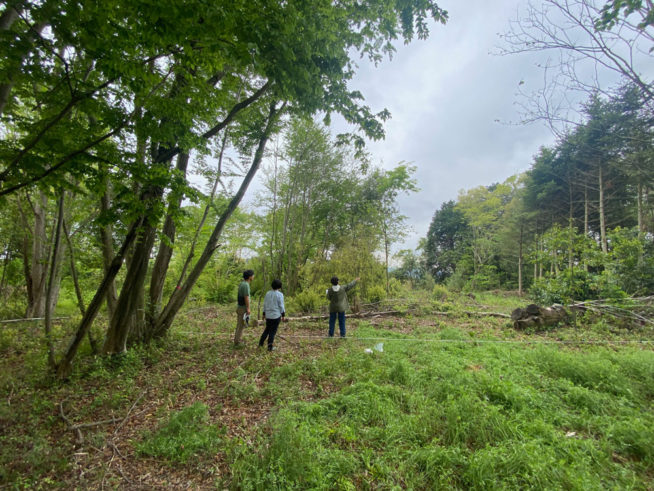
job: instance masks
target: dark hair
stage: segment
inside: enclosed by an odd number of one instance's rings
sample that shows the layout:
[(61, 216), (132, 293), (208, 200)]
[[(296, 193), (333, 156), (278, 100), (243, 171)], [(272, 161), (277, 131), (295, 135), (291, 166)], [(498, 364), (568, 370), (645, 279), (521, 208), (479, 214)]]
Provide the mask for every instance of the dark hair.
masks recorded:
[(254, 276), (254, 271), (250, 269), (243, 271), (243, 279), (246, 280), (253, 276)]
[(271, 286), (273, 290), (277, 290), (282, 288), (282, 282), (278, 279), (274, 279), (272, 282)]
[(335, 286), (336, 285), (338, 285), (339, 280), (337, 276), (333, 276), (331, 279), (331, 284)]

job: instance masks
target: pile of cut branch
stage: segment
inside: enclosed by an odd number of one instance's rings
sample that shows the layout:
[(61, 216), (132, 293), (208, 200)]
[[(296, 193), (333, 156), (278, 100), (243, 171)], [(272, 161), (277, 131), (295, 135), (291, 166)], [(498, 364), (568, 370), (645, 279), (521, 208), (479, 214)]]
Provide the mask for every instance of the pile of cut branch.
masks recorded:
[(523, 329), (531, 327), (541, 328), (569, 322), (581, 313), (590, 312), (602, 316), (609, 316), (632, 328), (639, 327), (654, 327), (654, 296), (626, 298), (618, 300), (602, 299), (579, 302), (565, 306), (556, 304), (549, 307), (542, 307), (532, 303), (524, 308), (516, 308), (511, 315), (515, 329)]

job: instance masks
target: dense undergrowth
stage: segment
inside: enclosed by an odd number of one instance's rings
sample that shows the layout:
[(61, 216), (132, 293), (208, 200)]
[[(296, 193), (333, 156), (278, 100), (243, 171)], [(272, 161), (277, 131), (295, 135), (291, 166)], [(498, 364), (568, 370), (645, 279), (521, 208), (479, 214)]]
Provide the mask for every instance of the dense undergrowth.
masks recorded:
[[(365, 489), (369, 488), (558, 489), (652, 488), (654, 484), (654, 356), (651, 331), (618, 329), (607, 319), (581, 319), (577, 325), (538, 333), (515, 332), (504, 319), (467, 317), (463, 311), (489, 309), (506, 312), (524, 300), (502, 294), (460, 298), (450, 294), (429, 302), (407, 301), (398, 306), (406, 315), (349, 322), (349, 340), (319, 340), (326, 327), (321, 323), (289, 323), (282, 328), (277, 351), (269, 354), (255, 348), (259, 328), (251, 328), (245, 350), (231, 347), (232, 310), (208, 309), (187, 313), (164, 342), (131, 351), (118, 360), (83, 357), (69, 383), (56, 383), (46, 375), (43, 348), (38, 338), (6, 329), (2, 331), (0, 378), (0, 484), (15, 487), (189, 486), (249, 489)], [(70, 425), (117, 418), (115, 423), (82, 428), (84, 441), (79, 443)], [(429, 311), (452, 312), (450, 316), (435, 316)], [(383, 350), (364, 351), (383, 342)]]

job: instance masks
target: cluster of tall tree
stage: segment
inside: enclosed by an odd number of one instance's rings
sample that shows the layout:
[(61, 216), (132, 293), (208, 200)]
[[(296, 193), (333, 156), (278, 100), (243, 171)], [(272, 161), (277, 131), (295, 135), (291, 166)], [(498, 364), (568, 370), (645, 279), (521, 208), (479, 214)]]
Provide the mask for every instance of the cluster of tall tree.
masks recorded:
[[(425, 259), (429, 270), (437, 281), (465, 282), (471, 287), (512, 286), (522, 290), (526, 279), (530, 282), (548, 276), (559, 278), (565, 273), (571, 278), (588, 273), (616, 270), (617, 263), (629, 260), (612, 253), (626, 242), (625, 229), (630, 229), (637, 260), (631, 267), (634, 278), (650, 267), (654, 224), (654, 115), (638, 87), (629, 84), (609, 99), (594, 94), (584, 106), (586, 121), (567, 133), (551, 148), (542, 148), (526, 174), (512, 177), (503, 183), (462, 192), (457, 201), (445, 203), (435, 214), (426, 240)], [(654, 286), (652, 281), (630, 282), (624, 270), (618, 287), (629, 293), (648, 291)], [(526, 266), (534, 268), (528, 279), (525, 274)]]
[[(290, 124), (282, 146), (276, 152), (266, 180), (265, 191), (260, 194), (260, 205), (265, 212), (261, 224), (262, 247), (260, 254), (265, 277), (281, 278), (289, 295), (318, 284), (324, 286), (327, 274), (348, 274), (362, 276), (362, 265), (375, 263), (374, 253), (382, 253), (385, 269), (384, 279), (366, 277), (365, 286), (377, 282), (388, 292), (389, 282), (388, 272), (391, 245), (403, 238), (404, 217), (399, 212), (396, 200), (399, 193), (416, 191), (416, 185), (412, 177), (413, 167), (402, 164), (391, 170), (371, 168), (365, 155), (357, 157), (349, 146), (338, 145), (331, 137), (327, 129), (305, 119), (297, 119)], [(346, 249), (358, 250), (362, 254), (349, 272), (327, 271), (322, 267), (336, 254), (343, 254)]]
[[(382, 138), (386, 110), (375, 114), (362, 101), (362, 94), (347, 87), (356, 69), (351, 57), (358, 54), (377, 62), (393, 51), (393, 40), (428, 36), (428, 20), (444, 22), (447, 14), (431, 0), (389, 1), (385, 0), (301, 1), (239, 0), (222, 5), (193, 0), (180, 2), (106, 1), (7, 1), (0, 12), (0, 96), (0, 196), (3, 218), (16, 222), (11, 239), (5, 240), (3, 258), (19, 257), (23, 264), (29, 316), (44, 316), (50, 364), (62, 377), (69, 373), (74, 356), (102, 306), (106, 303), (109, 320), (102, 347), (104, 354), (123, 352), (129, 340), (147, 340), (165, 333), (220, 244), (222, 232), (260, 166), (268, 142), (288, 116), (339, 113), (360, 131), (349, 138), (359, 146), (365, 137)], [(75, 283), (93, 267), (101, 271), (89, 302), (78, 301), (82, 319), (66, 351), (58, 357), (51, 339), (51, 322), (64, 262), (68, 263)], [(213, 223), (207, 224), (208, 211), (202, 214), (187, 250), (175, 249), (183, 200), (196, 200), (215, 212)], [(212, 157), (217, 163), (206, 191), (191, 186), (189, 162)], [(175, 288), (164, 296), (164, 286), (170, 282), (170, 265), (173, 254), (185, 254), (182, 270), (173, 280)], [(241, 156), (238, 166), (229, 171), (221, 166), (226, 150), (231, 148)], [(73, 272), (81, 249), (87, 257), (82, 271)], [(203, 243), (198, 241), (207, 225), (212, 229)]]

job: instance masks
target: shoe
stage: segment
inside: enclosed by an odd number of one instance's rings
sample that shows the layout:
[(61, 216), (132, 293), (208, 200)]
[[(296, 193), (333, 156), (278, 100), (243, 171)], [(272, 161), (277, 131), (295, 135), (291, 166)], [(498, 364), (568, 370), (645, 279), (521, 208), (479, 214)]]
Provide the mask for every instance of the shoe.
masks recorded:
[(274, 351), (277, 349), (273, 346), (269, 346), (268, 349), (268, 351)]

